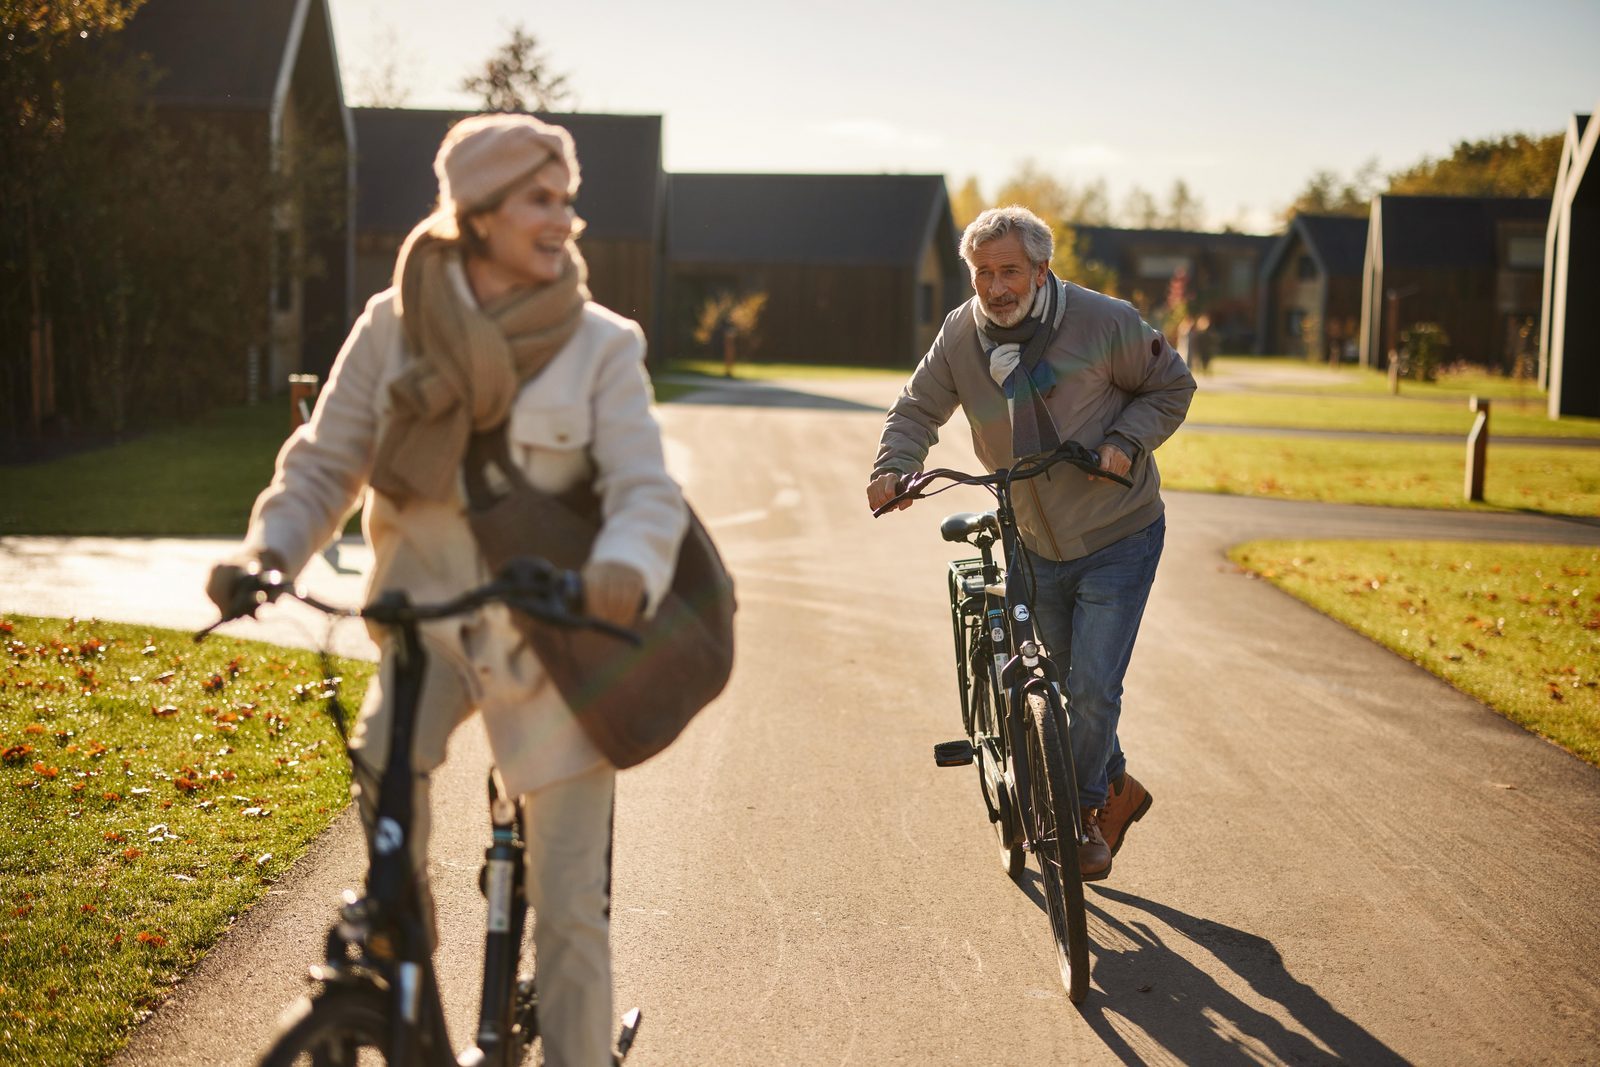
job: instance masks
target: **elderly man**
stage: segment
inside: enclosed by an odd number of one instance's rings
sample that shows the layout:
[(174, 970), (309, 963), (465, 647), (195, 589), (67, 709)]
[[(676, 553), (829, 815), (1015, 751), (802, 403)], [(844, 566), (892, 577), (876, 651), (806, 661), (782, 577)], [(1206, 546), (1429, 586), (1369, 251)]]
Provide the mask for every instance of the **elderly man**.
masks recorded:
[(1015, 498), (1016, 517), (1038, 587), (1029, 591), (1042, 638), (1064, 675), (1074, 761), (1087, 837), (1078, 852), (1085, 880), (1105, 878), (1130, 826), (1150, 809), (1152, 796), (1128, 771), (1117, 733), (1124, 677), (1163, 545), (1165, 522), (1153, 452), (1184, 420), (1196, 383), (1179, 355), (1129, 304), (1061, 280), (1049, 270), (1054, 244), (1051, 228), (1024, 207), (985, 210), (963, 233), (959, 250), (969, 268), (975, 296), (951, 313), (887, 417), (867, 494), (874, 509), (892, 498), (902, 475), (919, 471), (940, 428), (960, 405), (970, 423), (976, 456), (992, 471), (1070, 439), (1100, 451), (1102, 469), (1133, 479), (1132, 490), (1063, 467), (1025, 483)]

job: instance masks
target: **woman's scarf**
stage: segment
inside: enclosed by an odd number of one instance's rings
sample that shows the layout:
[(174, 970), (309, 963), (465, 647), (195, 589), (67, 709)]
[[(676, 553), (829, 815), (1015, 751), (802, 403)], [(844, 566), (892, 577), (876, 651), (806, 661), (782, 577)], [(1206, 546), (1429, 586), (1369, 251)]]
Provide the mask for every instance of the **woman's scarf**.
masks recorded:
[(1055, 449), (1062, 441), (1045, 401), (1056, 384), (1056, 373), (1044, 355), (1064, 316), (1066, 299), (1065, 283), (1051, 273), (1036, 291), (1028, 315), (1014, 327), (999, 327), (983, 313), (981, 301), (974, 300), (973, 312), (983, 350), (987, 356), (990, 375), (1004, 391), (1011, 420), (1014, 456), (1018, 458)]
[(551, 283), (512, 290), (481, 306), (464, 297), (447, 272), (461, 243), (437, 235), (432, 217), (415, 227), (402, 247), (396, 265), (397, 308), (406, 338), (405, 368), (388, 387), (392, 411), (378, 443), (370, 485), (400, 502), (416, 498), (445, 502), (457, 495), (457, 473), (472, 433), (493, 429), (506, 419), (520, 386), (538, 374), (577, 332), (587, 298), (585, 262), (571, 241), (562, 275)]

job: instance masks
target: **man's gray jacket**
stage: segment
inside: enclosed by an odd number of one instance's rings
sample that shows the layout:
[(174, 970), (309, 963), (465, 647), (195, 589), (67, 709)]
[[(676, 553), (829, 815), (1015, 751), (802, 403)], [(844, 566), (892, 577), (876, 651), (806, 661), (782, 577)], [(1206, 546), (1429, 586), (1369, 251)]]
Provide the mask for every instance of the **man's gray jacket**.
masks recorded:
[[(1093, 448), (1113, 443), (1132, 459), (1132, 490), (1105, 480), (1092, 480), (1071, 465), (1059, 465), (1044, 475), (1018, 484), (1014, 494), (1015, 512), (1024, 543), (1037, 554), (1055, 560), (1070, 560), (1092, 553), (1153, 522), (1164, 512), (1153, 453), (1182, 423), (1197, 383), (1178, 354), (1129, 304), (1067, 282), (1064, 318), (1044, 356), (1056, 373), (1056, 383), (1045, 399), (1060, 436)], [(976, 457), (991, 471), (1014, 464), (1006, 396), (993, 378), (977, 331), (974, 297), (952, 312), (887, 416), (873, 473), (920, 471), (940, 428), (960, 405), (970, 424)]]

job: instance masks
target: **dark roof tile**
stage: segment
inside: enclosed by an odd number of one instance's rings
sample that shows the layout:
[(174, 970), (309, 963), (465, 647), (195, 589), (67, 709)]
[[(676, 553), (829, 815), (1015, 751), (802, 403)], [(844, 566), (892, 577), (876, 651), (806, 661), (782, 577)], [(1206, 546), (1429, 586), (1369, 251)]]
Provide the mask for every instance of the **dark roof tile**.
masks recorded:
[(147, 54), (164, 73), (153, 93), (158, 104), (198, 107), (267, 110), (271, 105), (298, 0), (151, 0), (128, 22), (120, 41), (134, 52)]
[(1378, 198), (1384, 269), (1495, 269), (1497, 262), (1497, 225), (1505, 221), (1536, 221), (1542, 225), (1550, 218), (1549, 198), (1505, 198), (1384, 195)]
[(668, 257), (675, 263), (724, 263), (739, 262), (913, 265), (936, 230), (939, 211), (946, 210), (944, 179), (939, 175), (672, 174), (669, 180)]

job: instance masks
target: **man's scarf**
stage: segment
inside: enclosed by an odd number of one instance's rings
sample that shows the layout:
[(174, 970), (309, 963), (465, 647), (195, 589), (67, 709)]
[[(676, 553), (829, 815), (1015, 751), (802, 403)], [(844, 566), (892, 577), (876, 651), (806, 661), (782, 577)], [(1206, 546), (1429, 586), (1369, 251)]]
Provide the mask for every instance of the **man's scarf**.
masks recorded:
[(1065, 283), (1049, 273), (1045, 283), (1036, 290), (1029, 314), (1014, 327), (999, 327), (984, 314), (981, 300), (974, 300), (973, 311), (981, 345), (988, 359), (989, 373), (1006, 395), (1012, 427), (1013, 455), (1018, 458), (1055, 449), (1062, 441), (1045, 402), (1056, 383), (1056, 373), (1044, 356), (1064, 317), (1066, 298)]
[(402, 247), (396, 265), (397, 310), (406, 336), (405, 368), (388, 387), (392, 412), (378, 444), (370, 483), (376, 490), (402, 502), (414, 498), (448, 502), (456, 493), (456, 475), (472, 433), (493, 429), (506, 419), (520, 386), (541, 372), (578, 330), (587, 298), (586, 266), (575, 244), (569, 241), (562, 275), (553, 282), (514, 289), (480, 307), (462, 293), (448, 273), (460, 251), (459, 242), (436, 235), (432, 217), (415, 227)]

